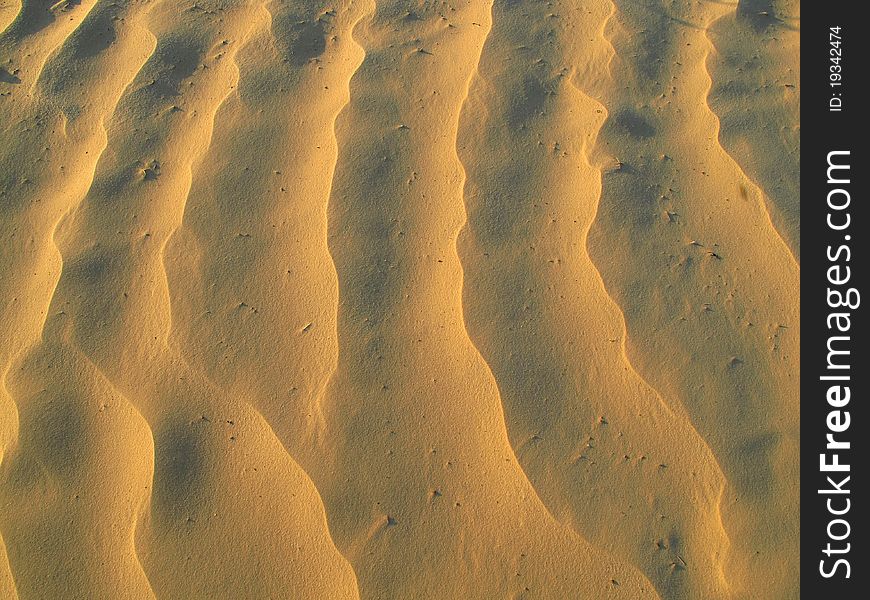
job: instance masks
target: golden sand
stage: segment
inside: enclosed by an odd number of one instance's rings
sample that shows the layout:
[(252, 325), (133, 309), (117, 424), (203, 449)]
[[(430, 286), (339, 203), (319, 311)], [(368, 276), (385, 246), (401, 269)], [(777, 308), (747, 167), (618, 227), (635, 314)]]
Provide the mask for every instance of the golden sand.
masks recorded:
[(798, 598), (799, 152), (799, 9), (797, 0), (721, 2), (675, 1), (115, 0), (0, 0), (0, 128), (0, 599), (15, 599), (492, 599), (773, 600)]

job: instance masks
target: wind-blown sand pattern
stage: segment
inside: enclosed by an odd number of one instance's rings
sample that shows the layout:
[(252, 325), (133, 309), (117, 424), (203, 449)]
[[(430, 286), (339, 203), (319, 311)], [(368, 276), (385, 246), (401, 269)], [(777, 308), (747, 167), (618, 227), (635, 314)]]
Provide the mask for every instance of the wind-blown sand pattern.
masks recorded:
[(580, 1), (219, 0), (11, 0), (0, 3), (0, 224), (3, 241), (0, 275), (0, 598), (314, 598), (798, 599), (799, 119), (799, 9), (796, 2)]

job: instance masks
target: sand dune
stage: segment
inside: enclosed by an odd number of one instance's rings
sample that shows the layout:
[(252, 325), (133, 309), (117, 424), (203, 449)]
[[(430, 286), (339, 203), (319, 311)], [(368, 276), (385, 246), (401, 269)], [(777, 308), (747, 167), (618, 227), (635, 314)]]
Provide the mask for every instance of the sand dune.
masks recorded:
[(395, 0), (20, 1), (0, 3), (0, 197), (4, 246), (0, 268), (0, 598), (534, 598), (789, 599), (799, 597), (798, 546), (799, 8), (792, 2), (402, 2)]

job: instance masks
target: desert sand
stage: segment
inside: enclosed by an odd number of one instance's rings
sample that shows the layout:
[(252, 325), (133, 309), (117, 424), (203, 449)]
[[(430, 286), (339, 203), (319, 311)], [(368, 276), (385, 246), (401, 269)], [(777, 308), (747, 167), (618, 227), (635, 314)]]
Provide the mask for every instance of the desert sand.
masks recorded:
[(0, 0), (0, 599), (548, 599), (777, 600), (799, 598), (799, 5), (797, 0), (495, 0), (60, 0)]

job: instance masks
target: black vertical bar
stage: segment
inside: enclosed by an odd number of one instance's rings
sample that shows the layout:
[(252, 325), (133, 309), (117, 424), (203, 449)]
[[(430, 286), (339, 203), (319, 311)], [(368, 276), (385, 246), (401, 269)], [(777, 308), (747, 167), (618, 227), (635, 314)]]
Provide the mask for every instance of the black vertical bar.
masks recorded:
[(868, 412), (866, 408), (870, 367), (864, 302), (870, 298), (858, 298), (866, 290), (868, 233), (867, 188), (868, 169), (864, 115), (868, 105), (865, 81), (868, 31), (860, 16), (866, 5), (860, 2), (807, 2), (802, 5), (801, 52), (802, 110), (801, 237), (802, 241), (801, 290), (802, 305), (801, 414), (801, 584), (803, 597), (845, 600), (870, 597), (870, 563), (866, 549), (869, 539), (866, 529), (867, 494)]

